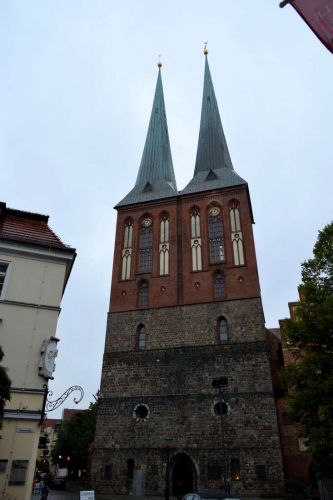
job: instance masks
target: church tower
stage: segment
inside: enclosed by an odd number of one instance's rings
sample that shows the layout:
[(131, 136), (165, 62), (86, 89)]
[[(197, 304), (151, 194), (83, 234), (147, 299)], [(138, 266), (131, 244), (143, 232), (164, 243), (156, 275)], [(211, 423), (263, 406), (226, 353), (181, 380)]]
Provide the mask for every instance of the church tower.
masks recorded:
[[(272, 388), (252, 228), (253, 220), (248, 184), (234, 171), (224, 134), (205, 49), (205, 73), (199, 138), (193, 178), (181, 192), (177, 191), (168, 133), (160, 66), (146, 141), (135, 186), (116, 206), (118, 213), (110, 304), (107, 327), (99, 409), (91, 472), (92, 485), (97, 491), (115, 494), (179, 495), (200, 490), (221, 491), (228, 482), (233, 493), (252, 495), (281, 490), (283, 478), (280, 446)], [(218, 386), (223, 381), (220, 400)]]

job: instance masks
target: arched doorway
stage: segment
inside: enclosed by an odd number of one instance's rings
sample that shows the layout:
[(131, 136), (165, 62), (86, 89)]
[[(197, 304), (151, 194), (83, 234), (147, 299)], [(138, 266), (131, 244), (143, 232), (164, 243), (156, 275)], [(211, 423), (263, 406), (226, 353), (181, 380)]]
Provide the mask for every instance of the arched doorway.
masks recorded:
[(182, 496), (188, 493), (190, 493), (196, 490), (196, 473), (194, 463), (188, 455), (183, 453), (175, 455), (171, 462), (171, 472), (172, 492), (173, 496)]

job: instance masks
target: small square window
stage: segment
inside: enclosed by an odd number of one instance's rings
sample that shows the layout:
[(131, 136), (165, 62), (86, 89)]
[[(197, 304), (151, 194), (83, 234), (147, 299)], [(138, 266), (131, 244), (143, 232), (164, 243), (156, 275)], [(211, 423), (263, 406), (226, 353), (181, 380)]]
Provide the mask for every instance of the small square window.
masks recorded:
[(28, 460), (13, 460), (10, 474), (9, 483), (11, 485), (23, 485), (25, 484), (28, 465)]

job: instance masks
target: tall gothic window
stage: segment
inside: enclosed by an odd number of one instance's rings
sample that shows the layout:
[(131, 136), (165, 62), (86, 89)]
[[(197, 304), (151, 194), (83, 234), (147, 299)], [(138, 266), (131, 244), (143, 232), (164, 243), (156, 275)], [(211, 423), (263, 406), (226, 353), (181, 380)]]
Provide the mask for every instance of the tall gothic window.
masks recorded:
[(144, 325), (139, 325), (137, 335), (137, 347), (140, 349), (144, 349), (146, 346), (146, 329)]
[(165, 275), (169, 274), (169, 215), (165, 214), (161, 216), (160, 225), (160, 233), (159, 254), (160, 258), (159, 267), (159, 275)]
[(214, 275), (214, 297), (217, 298), (223, 298), (225, 295), (225, 282), (224, 277), (222, 273), (219, 272)]
[(130, 279), (131, 268), (132, 254), (133, 230), (133, 224), (131, 220), (127, 220), (125, 224), (124, 233), (123, 247), (122, 252), (122, 258), (121, 279), (126, 280)]
[(232, 200), (229, 205), (230, 216), (231, 232), (231, 238), (233, 250), (234, 265), (239, 266), (244, 265), (245, 261), (244, 256), (243, 242), (243, 238), (241, 228), (240, 217), (239, 204), (236, 200)]
[(148, 283), (145, 281), (144, 281), (139, 285), (138, 294), (138, 303), (139, 307), (148, 307), (149, 301), (149, 294)]
[(210, 263), (218, 263), (224, 261), (225, 256), (224, 252), (224, 248), (223, 227), (221, 213), (220, 208), (214, 205), (209, 211), (208, 223), (209, 231)]
[(144, 272), (148, 273), (152, 271), (152, 245), (153, 239), (152, 224), (152, 220), (147, 217), (142, 221), (141, 226), (139, 248), (139, 272)]
[(227, 320), (223, 317), (222, 317), (218, 319), (217, 323), (217, 327), (218, 341), (222, 343), (228, 341), (229, 337), (228, 332), (228, 325)]
[(191, 233), (191, 244), (192, 266), (192, 271), (198, 271), (202, 270), (202, 245), (201, 241), (200, 218), (200, 214), (198, 208), (193, 208), (190, 215)]

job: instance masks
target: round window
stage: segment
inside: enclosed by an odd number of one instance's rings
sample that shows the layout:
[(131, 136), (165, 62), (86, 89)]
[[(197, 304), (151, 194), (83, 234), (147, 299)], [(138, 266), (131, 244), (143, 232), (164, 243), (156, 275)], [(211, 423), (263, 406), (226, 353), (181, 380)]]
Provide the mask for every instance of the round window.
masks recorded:
[[(213, 410), (214, 410), (214, 414), (217, 416), (221, 415), (221, 406), (220, 402), (215, 402)], [(229, 408), (227, 404), (223, 400), (222, 403), (222, 415), (226, 415), (229, 411)]]
[(147, 420), (148, 417), (149, 419), (149, 408), (146, 404), (142, 403), (139, 403), (134, 407), (133, 416), (136, 420), (138, 422)]

